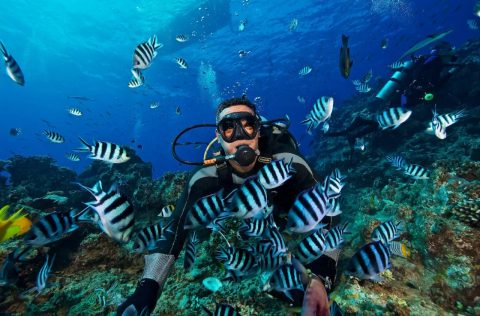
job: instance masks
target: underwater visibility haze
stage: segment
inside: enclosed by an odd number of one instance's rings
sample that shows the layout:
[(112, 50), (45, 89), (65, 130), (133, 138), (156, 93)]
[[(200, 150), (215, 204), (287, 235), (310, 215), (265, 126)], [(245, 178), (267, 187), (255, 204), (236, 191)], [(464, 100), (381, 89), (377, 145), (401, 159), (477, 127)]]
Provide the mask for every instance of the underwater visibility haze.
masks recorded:
[(0, 315), (464, 315), (480, 315), (480, 84), (480, 0), (337, 0), (311, 1), (210, 0), (28, 1), (2, 0), (0, 31), (0, 240)]

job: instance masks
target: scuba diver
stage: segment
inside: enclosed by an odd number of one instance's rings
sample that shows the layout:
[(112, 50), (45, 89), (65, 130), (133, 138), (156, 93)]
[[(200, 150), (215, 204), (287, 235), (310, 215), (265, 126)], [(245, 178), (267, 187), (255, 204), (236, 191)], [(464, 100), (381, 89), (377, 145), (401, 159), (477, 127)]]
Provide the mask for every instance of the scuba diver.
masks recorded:
[[(249, 177), (256, 174), (262, 167), (274, 160), (292, 161), (293, 167), (296, 171), (290, 179), (272, 193), (270, 201), (275, 207), (273, 213), (275, 221), (281, 227), (286, 225), (286, 219), (280, 215), (287, 213), (299, 193), (316, 184), (318, 179), (308, 164), (298, 151), (298, 145), (287, 129), (288, 125), (270, 123), (281, 120), (266, 122), (258, 115), (255, 105), (244, 97), (226, 100), (219, 105), (216, 114), (216, 124), (203, 124), (198, 127), (216, 127), (216, 137), (213, 142), (220, 144), (222, 156), (196, 163), (180, 160), (175, 151), (175, 145), (180, 135), (194, 127), (185, 129), (175, 139), (173, 145), (173, 154), (176, 159), (185, 163), (201, 165), (190, 177), (171, 217), (173, 220), (172, 229), (174, 233), (165, 235), (166, 239), (157, 253), (145, 255), (144, 273), (134, 293), (122, 304), (118, 307), (117, 315), (130, 315), (129, 312), (153, 312), (164, 285), (183, 247), (189, 231), (183, 228), (188, 213), (196, 201), (203, 197), (221, 191), (230, 192), (241, 185)], [(304, 285), (305, 291), (293, 290), (291, 294), (296, 306), (316, 306), (317, 310), (328, 310), (328, 300), (326, 291), (330, 291), (335, 281), (339, 252), (331, 252), (304, 267), (315, 274), (309, 273)], [(276, 297), (291, 302), (282, 292), (268, 292)], [(327, 217), (322, 221), (328, 229), (331, 225), (331, 217)]]
[[(386, 102), (395, 107), (399, 102), (403, 109), (414, 107), (426, 101), (432, 101), (434, 97), (433, 93), (439, 89), (449, 79), (453, 72), (459, 64), (455, 64), (457, 58), (451, 45), (446, 42), (442, 42), (434, 47), (434, 48), (428, 55), (412, 56), (411, 60), (402, 63), (402, 65), (391, 77), (378, 93), (373, 104), (383, 104)], [(355, 145), (358, 140), (369, 134), (382, 130), (378, 121), (367, 119), (360, 117), (355, 117), (349, 127), (342, 131), (325, 133), (325, 137), (335, 137), (342, 136), (346, 137), (350, 147), (350, 161), (354, 155)]]
[(400, 103), (402, 107), (406, 107), (411, 108), (425, 101), (432, 101), (434, 97), (434, 92), (439, 90), (442, 86), (451, 76), (456, 69), (460, 65), (455, 63), (458, 58), (455, 54), (452, 46), (446, 42), (442, 42), (434, 47), (429, 54), (417, 56), (412, 56), (410, 60), (401, 63), (401, 67), (397, 69), (388, 81), (376, 95), (377, 102), (386, 102), (395, 106)]

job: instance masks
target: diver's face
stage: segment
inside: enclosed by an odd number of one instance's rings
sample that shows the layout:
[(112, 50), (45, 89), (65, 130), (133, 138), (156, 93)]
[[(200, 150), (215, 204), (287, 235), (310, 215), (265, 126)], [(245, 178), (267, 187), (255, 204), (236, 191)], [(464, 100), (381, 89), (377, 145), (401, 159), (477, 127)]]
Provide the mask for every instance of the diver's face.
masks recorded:
[[(247, 139), (236, 140), (236, 141), (230, 143), (225, 141), (219, 133), (217, 129), (216, 134), (222, 147), (226, 154), (233, 154), (237, 151), (237, 147), (241, 145), (247, 145), (254, 150), (258, 150), (258, 145), (259, 133), (257, 132), (255, 137), (251, 140)], [(235, 105), (227, 108), (222, 111), (219, 116), (219, 122), (226, 116), (233, 113), (242, 112), (247, 112), (252, 114), (252, 116), (254, 115), (253, 111), (247, 106), (243, 105)], [(254, 134), (254, 127), (245, 119), (240, 120), (240, 121), (245, 132), (249, 134)], [(234, 131), (233, 127), (232, 129), (226, 129), (223, 131), (224, 135), (227, 139), (233, 135)]]

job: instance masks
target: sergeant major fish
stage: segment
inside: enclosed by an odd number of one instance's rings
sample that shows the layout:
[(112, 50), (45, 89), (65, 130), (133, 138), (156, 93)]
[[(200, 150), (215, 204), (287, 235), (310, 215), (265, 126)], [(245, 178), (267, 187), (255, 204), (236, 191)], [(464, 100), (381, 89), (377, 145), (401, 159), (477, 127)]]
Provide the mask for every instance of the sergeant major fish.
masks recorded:
[(196, 201), (190, 210), (185, 221), (184, 225), (184, 229), (197, 229), (202, 227), (206, 227), (210, 228), (214, 230), (222, 229), (220, 222), (216, 220), (225, 210), (226, 206), (229, 202), (232, 196), (236, 191), (234, 190), (227, 195), (223, 197), (223, 191), (205, 196)]
[(323, 218), (328, 215), (332, 209), (328, 195), (325, 193), (322, 185), (319, 183), (314, 186), (300, 193), (296, 198), (288, 214), (288, 220), (286, 228), (287, 232), (303, 233), (323, 227), (324, 225), (320, 223)]
[(157, 43), (156, 35), (153, 35), (148, 41), (140, 44), (136, 47), (134, 52), (133, 59), (133, 69), (145, 69), (149, 67), (157, 54), (157, 49), (163, 47), (163, 43)]
[(135, 220), (133, 207), (124, 195), (120, 193), (116, 184), (113, 184), (108, 192), (104, 192), (102, 186), (102, 182), (98, 181), (94, 187), (90, 188), (78, 183), (81, 187), (90, 193), (95, 197), (95, 201), (84, 203), (95, 211), (93, 220), (107, 235), (115, 240), (122, 242), (128, 242), (133, 232), (133, 228)]
[(259, 182), (263, 185), (265, 189), (272, 189), (280, 186), (292, 177), (295, 172), (296, 172), (292, 165), (293, 161), (293, 157), (288, 164), (285, 163), (284, 159), (280, 160), (275, 160), (264, 166), (259, 170), (258, 174)]
[(380, 241), (375, 241), (365, 245), (355, 253), (348, 264), (345, 274), (362, 279), (369, 279), (378, 282), (382, 282), (383, 278), (378, 275), (391, 267), (389, 248)]
[(83, 138), (79, 137), (80, 140), (84, 147), (74, 150), (81, 152), (89, 152), (92, 154), (88, 158), (96, 160), (99, 160), (114, 164), (127, 162), (131, 158), (127, 156), (127, 151), (123, 148), (116, 144), (102, 141), (94, 141), (95, 145), (89, 145)]
[(377, 115), (377, 121), (379, 125), (382, 130), (391, 129), (395, 129), (408, 120), (413, 111), (404, 109), (401, 107), (395, 107), (384, 111), (381, 115)]
[(178, 64), (181, 69), (187, 69), (188, 67), (188, 65), (185, 59), (178, 57), (176, 59), (175, 57), (175, 62)]
[(165, 233), (174, 233), (171, 229), (171, 225), (173, 224), (173, 219), (166, 224), (162, 222), (152, 225), (148, 226), (144, 228), (137, 234), (132, 251), (135, 253), (141, 253), (148, 252), (157, 251), (161, 242), (166, 240)]
[(185, 42), (189, 40), (188, 36), (187, 36), (183, 34), (180, 34), (175, 37), (176, 41), (181, 43)]
[(44, 130), (43, 133), (46, 137), (49, 140), (54, 143), (63, 143), (65, 142), (65, 138), (60, 134), (56, 132), (47, 130)]
[(133, 69), (131, 70), (132, 74), (132, 78), (131, 79), (128, 83), (128, 87), (132, 88), (136, 88), (141, 86), (144, 84), (145, 80), (145, 79), (140, 69)]
[(312, 68), (311, 67), (307, 65), (307, 66), (302, 67), (299, 71), (299, 75), (301, 76), (305, 76), (309, 74), (312, 70)]
[(26, 85), (25, 84), (25, 79), (22, 71), (20, 67), (16, 61), (8, 52), (3, 43), (3, 42), (0, 41), (0, 53), (3, 55), (5, 62), (6, 67), (6, 71), (8, 75), (13, 81), (22, 86)]
[(66, 153), (66, 158), (71, 161), (76, 162), (80, 161), (80, 156), (74, 153), (68, 153), (67, 155)]
[(255, 218), (261, 218), (265, 214), (261, 212), (267, 205), (267, 191), (261, 183), (258, 177), (253, 177), (246, 180), (232, 196), (232, 201), (227, 211), (232, 215), (238, 218), (246, 219), (254, 217)]
[(344, 35), (342, 35), (342, 46), (340, 49), (340, 57), (339, 66), (341, 75), (346, 79), (348, 79), (350, 74), (351, 68), (353, 64), (353, 62), (350, 58), (350, 50), (348, 46), (348, 37)]
[(82, 111), (76, 108), (68, 108), (68, 111), (71, 115), (76, 116), (81, 116), (84, 114), (81, 112)]
[(223, 248), (218, 252), (216, 256), (217, 260), (223, 262), (226, 269), (235, 271), (237, 276), (245, 276), (257, 273), (260, 270), (256, 259), (254, 255), (248, 251), (244, 249), (232, 247)]
[(326, 121), (331, 115), (333, 110), (334, 100), (332, 97), (323, 96), (317, 100), (313, 106), (313, 108), (306, 117), (301, 123), (307, 125), (307, 132), (311, 135), (312, 131), (321, 123)]
[[(436, 121), (437, 119), (444, 128), (448, 127), (456, 123), (462, 118), (466, 116), (467, 116), (466, 110), (465, 109), (461, 109), (461, 110), (455, 112), (444, 114), (440, 114), (434, 113), (434, 116), (436, 116)], [(429, 124), (428, 128), (426, 130), (427, 133), (431, 134), (435, 134), (435, 131), (433, 127), (433, 119)]]
[(85, 208), (84, 210), (77, 212), (73, 210), (67, 213), (63, 213), (57, 212), (48, 214), (41, 218), (37, 222), (33, 224), (31, 230), (25, 235), (24, 240), (27, 245), (37, 247), (41, 247), (52, 243), (63, 238), (67, 234), (79, 229), (78, 222), (82, 220), (82, 217), (89, 208)]
[(293, 265), (283, 265), (273, 272), (269, 280), (266, 287), (264, 289), (269, 291), (273, 290), (281, 292), (293, 302), (294, 301), (290, 291), (295, 289), (304, 291), (304, 289), (300, 274)]
[(189, 272), (192, 268), (194, 264), (196, 255), (196, 248), (199, 243), (199, 241), (196, 232), (193, 232), (188, 239), (185, 252), (184, 261), (184, 269)]

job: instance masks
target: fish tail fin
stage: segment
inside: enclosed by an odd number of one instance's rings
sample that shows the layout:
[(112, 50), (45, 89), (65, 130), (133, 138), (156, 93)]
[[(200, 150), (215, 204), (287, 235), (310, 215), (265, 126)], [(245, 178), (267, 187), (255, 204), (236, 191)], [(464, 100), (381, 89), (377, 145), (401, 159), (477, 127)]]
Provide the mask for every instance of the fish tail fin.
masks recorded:
[(0, 39), (0, 51), (4, 56), (5, 58), (9, 56), (9, 55), (2, 41)]
[(83, 152), (90, 152), (92, 148), (92, 146), (82, 138), (80, 136), (79, 139), (81, 142), (83, 147), (82, 148), (74, 149), (74, 151)]
[(454, 113), (455, 117), (457, 120), (461, 118), (466, 117), (468, 114), (466, 109), (464, 108)]
[(299, 123), (306, 125), (307, 125), (307, 133), (310, 135), (312, 135), (312, 131), (314, 127), (314, 121), (309, 117), (308, 117)]
[(349, 37), (343, 34), (342, 35), (342, 45), (346, 47), (347, 45), (348, 47), (348, 43)]

